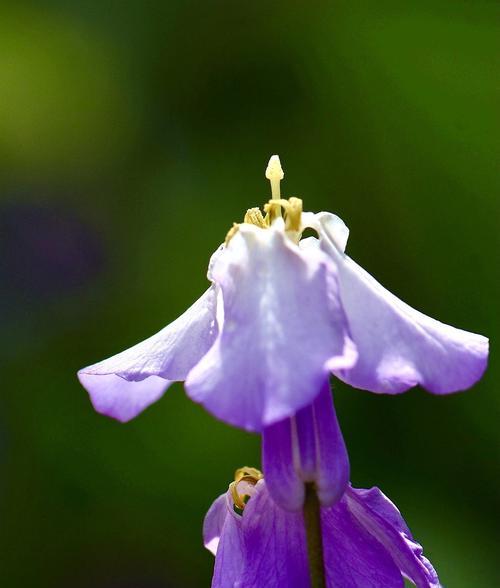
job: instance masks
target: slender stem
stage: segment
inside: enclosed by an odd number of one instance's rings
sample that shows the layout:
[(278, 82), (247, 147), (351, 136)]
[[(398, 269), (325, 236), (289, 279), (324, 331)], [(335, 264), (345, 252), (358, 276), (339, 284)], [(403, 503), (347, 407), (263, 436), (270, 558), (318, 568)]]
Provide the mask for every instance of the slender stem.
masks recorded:
[(313, 484), (306, 484), (306, 496), (303, 510), (306, 530), (307, 544), (311, 584), (311, 588), (326, 588), (326, 583), (323, 552), (323, 548), (320, 513), (320, 504)]

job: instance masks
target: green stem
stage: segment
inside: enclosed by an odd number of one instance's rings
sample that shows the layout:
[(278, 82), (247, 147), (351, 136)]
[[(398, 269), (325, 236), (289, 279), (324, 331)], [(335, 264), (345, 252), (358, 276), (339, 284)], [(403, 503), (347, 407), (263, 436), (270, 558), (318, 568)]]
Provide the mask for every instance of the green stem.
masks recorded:
[(320, 504), (313, 484), (306, 484), (306, 496), (303, 510), (306, 532), (308, 555), (311, 584), (311, 588), (326, 588), (325, 570), (324, 565), (323, 548), (320, 513)]

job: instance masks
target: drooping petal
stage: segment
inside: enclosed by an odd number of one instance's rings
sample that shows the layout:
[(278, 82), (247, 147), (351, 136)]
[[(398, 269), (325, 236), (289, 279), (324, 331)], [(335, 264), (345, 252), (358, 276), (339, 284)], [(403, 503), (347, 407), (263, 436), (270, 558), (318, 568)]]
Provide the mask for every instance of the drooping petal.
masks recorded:
[(305, 494), (304, 483), (297, 468), (298, 455), (296, 446), (294, 451), (292, 424), (292, 419), (288, 418), (265, 428), (262, 437), (262, 454), (263, 468), (267, 487), (273, 498), (282, 508), (292, 511), (300, 510), (303, 506)]
[(440, 584), (436, 572), (429, 561), (422, 553), (422, 548), (413, 538), (398, 509), (377, 487), (368, 490), (349, 488), (346, 493), (346, 499), (349, 509), (364, 528), (383, 545), (403, 574), (419, 588), (439, 588)]
[(264, 480), (257, 483), (257, 491), (245, 508), (242, 519), (244, 558), (243, 572), (239, 586), (243, 588), (309, 588), (310, 584), (304, 523), (302, 512), (291, 513), (280, 509), (269, 496)]
[(318, 463), (317, 449), (318, 441), (316, 437), (314, 410), (313, 406), (317, 401), (319, 394), (313, 403), (299, 410), (294, 417), (295, 434), (298, 458), (297, 466), (300, 472), (302, 479), (307, 482), (314, 482), (316, 475)]
[(203, 540), (205, 548), (209, 550), (214, 555), (216, 555), (219, 542), (226, 517), (228, 515), (227, 498), (226, 492), (217, 498), (212, 504), (205, 517), (203, 525)]
[(159, 399), (172, 381), (184, 380), (190, 370), (210, 348), (217, 334), (216, 315), (216, 287), (212, 285), (183, 315), (156, 334), (144, 341), (108, 359), (78, 371), (79, 380), (89, 393), (93, 404), (97, 411), (122, 421), (130, 420), (152, 403)]
[(186, 389), (192, 399), (201, 403), (217, 417), (231, 424), (250, 430), (260, 431), (265, 427), (291, 415), (314, 400), (329, 366), (343, 369), (352, 366), (357, 356), (345, 328), (345, 320), (336, 291), (335, 269), (328, 256), (319, 250), (303, 252), (278, 228), (262, 229), (244, 223), (230, 241), (226, 249), (213, 263), (210, 274), (222, 291), (224, 307), (224, 325), (212, 348), (190, 372), (186, 381)]
[(480, 378), (486, 367), (488, 352), (488, 340), (483, 336), (461, 330), (439, 322), (413, 309), (384, 288), (371, 276), (338, 248), (331, 232), (330, 214), (321, 212), (316, 217), (322, 248), (328, 253), (337, 267), (339, 290), (342, 304), (348, 319), (350, 334), (358, 350), (358, 362), (350, 369), (333, 369), (334, 374), (352, 386), (376, 392), (398, 393), (418, 384), (432, 392), (440, 394), (458, 391), (468, 388)]
[(324, 506), (334, 505), (342, 496), (348, 484), (350, 471), (349, 458), (340, 427), (337, 418), (329, 386), (326, 382), (313, 405), (317, 447), (317, 468), (315, 476), (315, 481), (320, 502)]
[(323, 549), (328, 588), (403, 588), (404, 584), (400, 571), (383, 545), (364, 528), (350, 511), (344, 499), (331, 508), (322, 508), (321, 521), (323, 532)]
[(89, 392), (92, 405), (97, 412), (116, 419), (122, 422), (126, 422), (132, 419), (150, 405), (157, 401), (161, 397), (172, 382), (157, 376), (152, 376), (140, 381), (128, 381), (122, 377), (114, 374), (91, 375), (79, 372), (78, 377), (81, 383)]
[(349, 480), (349, 459), (335, 411), (328, 382), (326, 379), (320, 391), (312, 404), (298, 411), (295, 416), (265, 428), (263, 434), (263, 465), (267, 488), (275, 501), (284, 509), (294, 511), (303, 508), (305, 492), (304, 484), (311, 481), (315, 484), (320, 502), (324, 506), (330, 506), (342, 497)]
[[(323, 232), (327, 232), (329, 237), (340, 252), (344, 253), (346, 248), (349, 235), (349, 229), (341, 218), (332, 213), (322, 212), (319, 213), (305, 212), (302, 215), (302, 222), (303, 228), (313, 228), (319, 235)], [(300, 243), (301, 246), (317, 246), (317, 240), (314, 236), (303, 239)]]

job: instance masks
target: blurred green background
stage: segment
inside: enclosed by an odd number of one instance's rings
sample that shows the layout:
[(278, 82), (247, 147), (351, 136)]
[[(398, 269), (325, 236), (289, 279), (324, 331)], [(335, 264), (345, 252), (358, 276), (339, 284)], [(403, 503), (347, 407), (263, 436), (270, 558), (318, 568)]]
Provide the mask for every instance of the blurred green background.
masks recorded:
[[(284, 195), (302, 197), (308, 210), (339, 213), (351, 230), (348, 252), (393, 292), (432, 317), (495, 338), (500, 328), (498, 264), (500, 233), (498, 34), (500, 7), (496, 1), (342, 2), (222, 2), (55, 0), (20, 2), (4, 0), (0, 5), (0, 304), (3, 370), (0, 403), (0, 585), (9, 587), (144, 588), (209, 586), (213, 561), (201, 544), (201, 521), (212, 500), (226, 489), (236, 466), (259, 465), (259, 438), (223, 425), (187, 399), (180, 384), (174, 385), (162, 400), (126, 426), (96, 414), (75, 376), (76, 370), (130, 346), (173, 320), (205, 290), (208, 257), (247, 208), (265, 203), (270, 193), (263, 173), (270, 154), (279, 153), (285, 169)], [(351, 458), (353, 483), (364, 488), (377, 484), (397, 503), (448, 587), (489, 588), (499, 583), (497, 543), (498, 487), (499, 366), (494, 350), (487, 376), (471, 392), (438, 398), (417, 389), (398, 397), (382, 397), (337, 385), (336, 404)]]

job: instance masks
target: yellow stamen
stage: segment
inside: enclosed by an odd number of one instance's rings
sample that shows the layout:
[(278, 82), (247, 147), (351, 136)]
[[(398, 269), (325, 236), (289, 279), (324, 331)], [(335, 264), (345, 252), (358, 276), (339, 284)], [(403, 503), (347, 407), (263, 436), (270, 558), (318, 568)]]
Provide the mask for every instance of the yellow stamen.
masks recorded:
[(268, 227), (262, 214), (259, 208), (252, 208), (247, 210), (244, 219), (244, 223), (252, 224), (261, 228), (266, 228)]
[(302, 210), (303, 210), (302, 200), (296, 197), (292, 197), (288, 199), (270, 200), (264, 207), (264, 212), (270, 213), (271, 209), (276, 205), (284, 208), (285, 212), (285, 230), (294, 232), (295, 233), (300, 233), (301, 227)]
[(247, 495), (240, 495), (238, 491), (238, 484), (241, 482), (246, 482), (252, 485), (256, 485), (259, 480), (263, 478), (263, 474), (255, 468), (247, 467), (245, 466), (235, 471), (234, 480), (229, 486), (229, 488), (234, 504), (238, 509), (243, 510), (246, 504), (245, 499)]
[(236, 233), (238, 232), (239, 228), (239, 224), (237, 223), (233, 223), (233, 225), (226, 235), (225, 241), (225, 245), (227, 246), (229, 242)]

